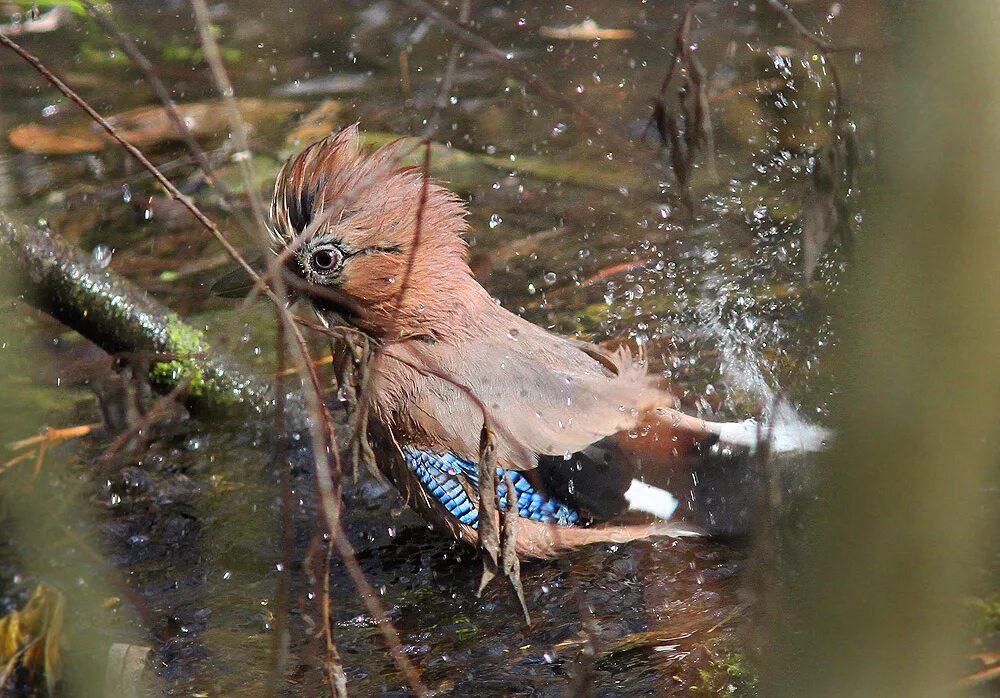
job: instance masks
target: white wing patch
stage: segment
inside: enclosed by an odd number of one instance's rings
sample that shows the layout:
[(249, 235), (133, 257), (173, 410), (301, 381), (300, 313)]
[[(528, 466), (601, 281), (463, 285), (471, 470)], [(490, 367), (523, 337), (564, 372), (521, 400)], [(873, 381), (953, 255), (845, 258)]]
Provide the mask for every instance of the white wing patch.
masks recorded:
[(633, 478), (629, 488), (625, 491), (624, 496), (629, 505), (630, 510), (652, 514), (663, 520), (669, 520), (677, 509), (679, 502), (671, 493), (661, 488), (650, 485)]

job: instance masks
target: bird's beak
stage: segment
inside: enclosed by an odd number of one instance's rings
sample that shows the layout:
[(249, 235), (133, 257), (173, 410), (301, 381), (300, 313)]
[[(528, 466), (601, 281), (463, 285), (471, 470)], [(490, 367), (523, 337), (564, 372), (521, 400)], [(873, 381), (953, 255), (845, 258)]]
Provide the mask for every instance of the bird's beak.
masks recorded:
[[(345, 318), (361, 320), (369, 317), (369, 313), (354, 300), (335, 288), (311, 286), (295, 275), (286, 270), (284, 277), (285, 285), (286, 303), (290, 306), (301, 298), (308, 298), (317, 309)], [(254, 289), (256, 281), (242, 266), (236, 266), (215, 281), (210, 288), (210, 293), (215, 296), (231, 298), (244, 298)], [(249, 262), (249, 266), (262, 275), (267, 273), (268, 257), (264, 256)]]
[[(215, 281), (210, 288), (210, 293), (215, 296), (230, 298), (242, 298), (248, 295), (255, 286), (256, 281), (241, 265), (233, 268)], [(249, 262), (249, 266), (261, 275), (267, 273), (267, 257), (262, 256)], [(293, 296), (294, 292), (289, 289), (289, 295)]]

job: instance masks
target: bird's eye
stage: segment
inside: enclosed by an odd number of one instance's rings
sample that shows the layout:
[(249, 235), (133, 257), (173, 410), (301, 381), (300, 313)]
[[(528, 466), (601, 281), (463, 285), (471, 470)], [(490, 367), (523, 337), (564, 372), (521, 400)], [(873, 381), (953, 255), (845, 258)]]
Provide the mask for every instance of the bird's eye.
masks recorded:
[(335, 248), (325, 248), (327, 247), (316, 250), (312, 253), (311, 262), (314, 269), (320, 272), (327, 272), (338, 266), (342, 258), (342, 254)]

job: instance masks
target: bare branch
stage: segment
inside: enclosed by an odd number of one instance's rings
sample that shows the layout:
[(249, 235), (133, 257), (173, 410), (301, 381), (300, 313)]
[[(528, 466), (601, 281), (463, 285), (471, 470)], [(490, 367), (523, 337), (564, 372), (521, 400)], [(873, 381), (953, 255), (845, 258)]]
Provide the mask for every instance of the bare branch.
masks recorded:
[(224, 65), (221, 53), (212, 31), (208, 9), (204, 0), (191, 0), (197, 26), (205, 57), (229, 115), (232, 137), (238, 150), (234, 158), (238, 163), (248, 194), (254, 219), (257, 225), (260, 240), (266, 245), (267, 216), (265, 206), (255, 183), (252, 155), (248, 140), (247, 129), (235, 98), (235, 92)]

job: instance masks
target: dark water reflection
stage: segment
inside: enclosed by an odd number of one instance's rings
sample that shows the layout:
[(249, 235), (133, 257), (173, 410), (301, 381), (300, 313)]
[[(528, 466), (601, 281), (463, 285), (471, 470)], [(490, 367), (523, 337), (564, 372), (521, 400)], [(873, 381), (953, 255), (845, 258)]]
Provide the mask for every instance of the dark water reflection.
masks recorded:
[[(823, 64), (769, 14), (747, 2), (705, 4), (690, 35), (708, 70), (716, 148), (717, 179), (699, 167), (693, 177), (695, 212), (686, 212), (667, 164), (643, 130), (669, 58), (681, 3), (587, 3), (475, 3), (476, 29), (573, 99), (611, 134), (597, 139), (562, 111), (531, 94), (475, 52), (463, 53), (437, 138), (470, 153), (505, 158), (509, 164), (446, 161), (437, 172), (471, 201), (471, 250), (476, 273), (499, 300), (540, 324), (595, 340), (628, 336), (648, 345), (650, 358), (690, 405), (731, 418), (755, 414), (799, 366), (791, 400), (808, 419), (822, 419), (830, 389), (821, 366), (831, 343), (820, 299), (835, 287), (842, 260), (832, 254), (820, 265), (818, 294), (806, 296), (801, 272), (798, 216), (809, 190), (811, 159), (829, 137), (829, 85)], [(432, 688), (453, 695), (564, 695), (579, 675), (600, 695), (683, 694), (699, 686), (712, 693), (738, 681), (716, 675), (736, 647), (747, 594), (739, 590), (745, 552), (720, 543), (674, 541), (591, 547), (560, 561), (525, 565), (524, 584), (535, 623), (522, 628), (516, 605), (499, 584), (477, 599), (478, 563), (470, 552), (454, 548), (371, 482), (349, 490), (346, 518), (363, 567), (401, 635), (406, 652)], [(134, 618), (111, 627), (153, 648), (164, 691), (257, 694), (267, 686), (281, 561), (280, 494), (273, 465), (273, 424), (204, 423), (192, 419), (157, 435), (146, 453), (89, 469), (111, 438), (95, 437), (57, 451), (69, 466), (48, 475), (77, 481), (92, 528), (81, 528), (144, 602), (147, 625)], [(268, 184), (282, 158), (327, 129), (359, 120), (367, 131), (419, 135), (432, 115), (450, 43), (439, 30), (391, 3), (240, 1), (212, 6), (238, 96), (301, 101), (257, 118), (252, 139), (260, 182)], [(229, 329), (234, 308), (206, 293), (225, 261), (219, 249), (118, 150), (50, 157), (21, 151), (0, 143), (0, 205), (110, 257), (110, 265), (210, 329)], [(76, 17), (54, 32), (19, 39), (107, 115), (156, 102), (110, 39), (85, 20)], [(56, 427), (98, 420), (85, 383), (100, 372), (72, 336), (47, 349), (62, 330), (34, 316), (17, 324), (18, 346), (42, 357), (12, 400), (39, 406), (43, 421)], [(121, 27), (139, 39), (179, 103), (215, 98), (186, 3), (116, 2)], [(404, 694), (402, 681), (339, 563), (334, 562), (332, 586), (337, 637), (354, 695)], [(317, 592), (300, 564), (318, 545), (308, 464), (297, 470), (290, 691), (316, 694), (318, 644), (307, 640)], [(12, 55), (0, 54), (0, 128), (36, 121), (60, 131), (78, 123), (77, 112)], [(797, 3), (804, 22), (854, 46), (880, 31), (867, 3)], [(240, 239), (239, 217), (226, 212), (174, 143), (146, 148), (183, 188)], [(628, 41), (561, 41), (542, 38), (539, 28), (575, 24), (588, 17), (606, 27), (635, 29)], [(11, 552), (0, 549), (3, 604), (13, 608), (45, 573), (44, 563), (25, 573)], [(263, 308), (250, 318), (237, 349), (264, 369), (274, 365), (268, 316)], [(227, 185), (240, 188), (223, 125), (203, 142)], [(855, 55), (846, 51), (841, 66), (849, 90), (856, 90)], [(585, 624), (591, 629), (597, 656), (585, 653)], [(319, 127), (303, 132), (301, 115), (312, 112)], [(864, 109), (852, 113), (864, 131)]]

